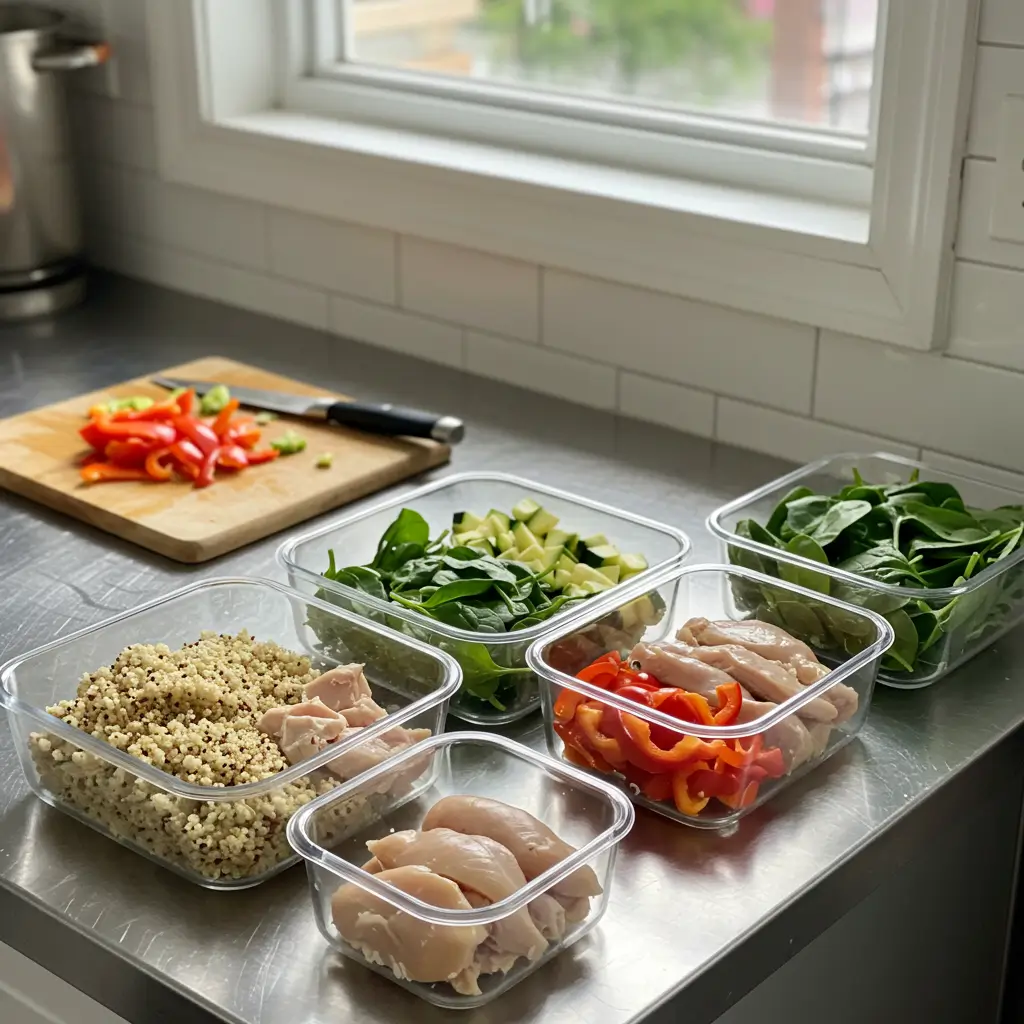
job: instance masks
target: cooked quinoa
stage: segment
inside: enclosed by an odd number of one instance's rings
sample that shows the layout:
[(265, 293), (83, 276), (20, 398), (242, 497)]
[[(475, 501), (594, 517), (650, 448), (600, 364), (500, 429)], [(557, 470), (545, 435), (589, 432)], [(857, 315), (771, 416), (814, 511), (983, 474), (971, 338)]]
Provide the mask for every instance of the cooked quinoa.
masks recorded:
[[(266, 779), (290, 766), (274, 739), (256, 728), (261, 715), (273, 707), (301, 702), (304, 686), (316, 677), (307, 658), (270, 642), (259, 642), (243, 631), (236, 636), (203, 633), (198, 641), (173, 651), (164, 644), (138, 644), (124, 649), (112, 665), (83, 676), (75, 698), (48, 708), (48, 713), (182, 780), (219, 789)], [(158, 857), (213, 880), (241, 879), (265, 872), (293, 855), (284, 833), (287, 820), (301, 806), (340, 783), (325, 772), (316, 772), (253, 799), (201, 802), (177, 797), (53, 735), (33, 732), (30, 744), (41, 782), (57, 799), (104, 826), (116, 837), (138, 844)], [(347, 829), (373, 817), (370, 805), (361, 797), (335, 809)]]

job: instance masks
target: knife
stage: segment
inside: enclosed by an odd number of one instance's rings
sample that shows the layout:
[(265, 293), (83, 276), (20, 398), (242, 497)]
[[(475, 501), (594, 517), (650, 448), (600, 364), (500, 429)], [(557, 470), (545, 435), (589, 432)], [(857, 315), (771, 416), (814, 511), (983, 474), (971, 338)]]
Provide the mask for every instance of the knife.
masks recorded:
[[(243, 406), (299, 417), (321, 419), (344, 426), (381, 435), (427, 438), (451, 445), (460, 442), (464, 435), (464, 423), (458, 418), (395, 405), (366, 403), (329, 396), (316, 397), (230, 385), (224, 385)], [(152, 383), (171, 390), (182, 388), (192, 389), (200, 396), (219, 385), (215, 382), (155, 376)]]

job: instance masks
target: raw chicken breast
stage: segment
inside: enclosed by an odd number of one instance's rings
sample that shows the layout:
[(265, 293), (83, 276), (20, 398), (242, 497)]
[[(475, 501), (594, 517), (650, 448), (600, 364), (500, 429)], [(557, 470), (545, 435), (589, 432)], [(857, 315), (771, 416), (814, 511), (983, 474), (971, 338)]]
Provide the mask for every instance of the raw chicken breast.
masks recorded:
[[(779, 627), (759, 620), (734, 621), (730, 620), (712, 622), (704, 618), (692, 618), (676, 634), (679, 640), (692, 645), (708, 646), (728, 644), (738, 645), (767, 659), (779, 662), (792, 668), (801, 684), (810, 685), (827, 676), (830, 670), (821, 664), (809, 646)], [(855, 713), (859, 700), (856, 690), (844, 684), (838, 683), (822, 696), (837, 708), (837, 722), (845, 721)]]
[[(473, 964), (477, 949), (487, 939), (487, 930), (481, 926), (439, 926), (420, 921), (356, 885), (346, 884), (339, 888), (332, 898), (333, 921), (342, 939), (355, 948), (369, 961), (390, 968), (398, 978), (427, 983), (452, 981)], [(421, 866), (408, 866), (381, 872), (378, 877), (398, 889), (432, 906), (455, 910), (470, 910), (471, 906), (457, 885)]]
[[(526, 885), (526, 878), (512, 853), (499, 843), (485, 836), (467, 835), (444, 828), (421, 832), (410, 830), (393, 833), (381, 839), (367, 842), (367, 848), (384, 870), (417, 863), (457, 883), (468, 894), (471, 890), (484, 898), (484, 906), (504, 899)], [(547, 947), (547, 943), (525, 907), (492, 926), (491, 935), (496, 951), (535, 960)]]
[(572, 924), (580, 922), (586, 919), (590, 911), (590, 899), (586, 897), (572, 897), (556, 894), (555, 898), (563, 908), (567, 924)]
[(551, 942), (557, 942), (564, 936), (566, 929), (566, 916), (565, 909), (557, 899), (549, 894), (543, 893), (530, 902), (527, 908), (534, 923), (543, 936)]
[(727, 672), (692, 657), (692, 648), (682, 644), (665, 642), (657, 645), (637, 644), (629, 654), (628, 661), (648, 673), (666, 686), (674, 686), (709, 697), (714, 697), (717, 686), (731, 683), (735, 681)]
[[(325, 767), (343, 779), (350, 779), (374, 767), (389, 758), (431, 735), (430, 729), (410, 729), (396, 727), (369, 741), (358, 744), (329, 762)], [(399, 792), (425, 771), (426, 763), (415, 758), (399, 775), (383, 776), (377, 783), (376, 793)], [(359, 731), (351, 728), (346, 734), (346, 738)]]
[(355, 707), (361, 698), (372, 698), (371, 692), (363, 671), (364, 665), (354, 663), (333, 668), (306, 685), (303, 692), (307, 699), (319, 698), (326, 706), (340, 713), (343, 709)]
[[(764, 733), (764, 744), (766, 748), (777, 747), (781, 749), (788, 773), (815, 756), (815, 743), (808, 726), (795, 715), (789, 715)], [(748, 697), (742, 703), (737, 722), (746, 723), (756, 720), (777, 708), (777, 704), (770, 702), (762, 702)], [(832, 727), (827, 723), (819, 723), (812, 728), (821, 727), (830, 733)]]
[[(423, 831), (444, 827), (468, 835), (487, 836), (508, 849), (515, 857), (527, 880), (532, 880), (577, 851), (559, 838), (548, 826), (523, 810), (488, 798), (472, 796), (449, 796), (438, 801), (428, 812), (422, 823)], [(599, 895), (602, 889), (592, 868), (585, 865), (551, 888), (551, 895), (578, 898)]]
[[(769, 660), (741, 646), (728, 644), (719, 646), (685, 648), (693, 658), (727, 672), (757, 697), (781, 704), (804, 689), (792, 669), (777, 662)], [(835, 706), (823, 698), (816, 698), (795, 712), (802, 718), (826, 722), (834, 722), (838, 716)]]
[(313, 756), (323, 750), (326, 746), (342, 737), (348, 730), (346, 720), (338, 715), (332, 719), (313, 716), (292, 714), (285, 718), (278, 743), (289, 762), (294, 764)]
[(315, 717), (337, 720), (341, 718), (335, 711), (327, 707), (318, 697), (298, 704), (281, 706), (273, 708), (264, 713), (257, 726), (260, 730), (274, 737), (279, 737), (282, 733), (285, 721), (289, 717), (294, 715)]
[(340, 713), (352, 727), (365, 727), (387, 716), (386, 710), (378, 705), (371, 697), (364, 696), (359, 698), (353, 706), (339, 709)]

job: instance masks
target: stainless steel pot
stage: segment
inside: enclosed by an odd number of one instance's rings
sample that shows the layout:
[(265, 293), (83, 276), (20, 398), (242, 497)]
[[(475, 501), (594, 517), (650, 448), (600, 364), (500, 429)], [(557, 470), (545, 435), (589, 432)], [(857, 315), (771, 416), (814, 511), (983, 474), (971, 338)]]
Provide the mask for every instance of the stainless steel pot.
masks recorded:
[(104, 43), (72, 43), (61, 37), (67, 20), (58, 12), (26, 4), (0, 4), (0, 319), (38, 315), (71, 305), (84, 294), (82, 230), (73, 168), (65, 73), (102, 64), (110, 52)]

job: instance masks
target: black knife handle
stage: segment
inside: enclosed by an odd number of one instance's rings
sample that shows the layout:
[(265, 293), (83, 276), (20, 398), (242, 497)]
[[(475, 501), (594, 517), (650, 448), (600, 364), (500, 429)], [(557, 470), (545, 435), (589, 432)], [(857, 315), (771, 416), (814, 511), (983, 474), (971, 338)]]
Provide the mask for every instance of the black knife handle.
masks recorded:
[(464, 426), (461, 420), (450, 416), (440, 416), (431, 412), (387, 404), (376, 404), (351, 401), (334, 403), (327, 410), (327, 419), (338, 424), (368, 432), (391, 436), (404, 436), (433, 439), (448, 444), (456, 444), (463, 438)]

